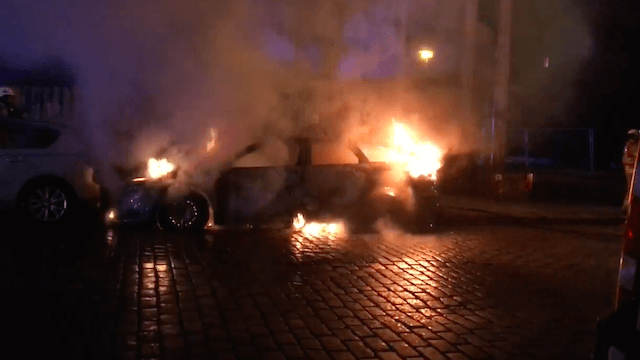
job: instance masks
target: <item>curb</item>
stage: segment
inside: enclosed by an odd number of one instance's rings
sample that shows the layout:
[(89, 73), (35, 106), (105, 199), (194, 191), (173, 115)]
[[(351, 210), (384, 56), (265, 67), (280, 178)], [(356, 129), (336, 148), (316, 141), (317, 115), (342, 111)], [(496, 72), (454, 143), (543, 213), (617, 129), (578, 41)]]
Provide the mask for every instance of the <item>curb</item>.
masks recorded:
[(602, 217), (591, 217), (579, 216), (569, 217), (563, 216), (525, 215), (509, 214), (483, 209), (452, 206), (448, 206), (447, 209), (462, 211), (481, 213), (491, 216), (494, 220), (505, 220), (530, 223), (564, 224), (582, 224), (587, 223), (595, 225), (619, 225), (624, 224), (626, 220), (624, 216), (614, 217), (610, 216)]

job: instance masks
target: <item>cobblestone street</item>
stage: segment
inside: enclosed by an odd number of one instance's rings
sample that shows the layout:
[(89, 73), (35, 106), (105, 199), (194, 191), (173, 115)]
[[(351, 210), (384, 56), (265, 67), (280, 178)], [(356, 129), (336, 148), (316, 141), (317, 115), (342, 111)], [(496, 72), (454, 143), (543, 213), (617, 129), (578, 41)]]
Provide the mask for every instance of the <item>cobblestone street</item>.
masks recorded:
[[(231, 231), (187, 236), (150, 231), (94, 232), (92, 245), (69, 266), (57, 269), (63, 291), (57, 295), (57, 315), (42, 322), (57, 323), (57, 332), (46, 327), (35, 336), (56, 340), (59, 349), (74, 350), (67, 358), (94, 358), (151, 359), (217, 358), (404, 359), (588, 359), (595, 337), (595, 320), (611, 310), (616, 280), (620, 241), (620, 227), (590, 226), (512, 226), (469, 223), (430, 235), (410, 235), (388, 229), (376, 235), (342, 237), (312, 237), (274, 231)], [(21, 312), (14, 324), (16, 330), (24, 317)], [(5, 329), (5, 340), (17, 335)], [(38, 303), (23, 307), (35, 309)]]

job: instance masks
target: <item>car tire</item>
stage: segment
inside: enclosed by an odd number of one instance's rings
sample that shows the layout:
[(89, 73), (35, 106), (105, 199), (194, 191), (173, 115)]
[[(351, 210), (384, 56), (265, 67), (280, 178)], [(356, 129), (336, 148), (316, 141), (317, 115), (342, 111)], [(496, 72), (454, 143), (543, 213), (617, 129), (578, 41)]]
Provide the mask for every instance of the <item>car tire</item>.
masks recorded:
[(68, 223), (71, 219), (78, 215), (78, 208), (79, 204), (76, 193), (71, 186), (62, 180), (56, 179), (40, 179), (27, 184), (20, 193), (18, 201), (20, 210), (24, 219), (31, 223), (43, 226), (54, 226)]
[(159, 228), (163, 230), (176, 231), (202, 231), (206, 226), (209, 220), (210, 212), (208, 201), (202, 196), (198, 194), (191, 194), (172, 201), (162, 202), (156, 212), (156, 221)]

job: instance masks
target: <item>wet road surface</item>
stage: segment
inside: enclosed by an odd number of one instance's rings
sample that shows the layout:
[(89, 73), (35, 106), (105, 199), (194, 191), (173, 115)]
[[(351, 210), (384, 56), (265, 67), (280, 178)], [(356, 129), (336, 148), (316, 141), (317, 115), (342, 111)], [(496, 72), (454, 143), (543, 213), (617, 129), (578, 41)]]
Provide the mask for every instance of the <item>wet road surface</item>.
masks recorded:
[(39, 231), (3, 227), (1, 265), (6, 275), (2, 288), (8, 303), (1, 339), (24, 356), (60, 354), (66, 358), (163, 359), (305, 358), (316, 359), (587, 359), (593, 346), (596, 319), (612, 309), (620, 244), (620, 226), (520, 224), (516, 226), (474, 218), (430, 235), (410, 235), (387, 228), (377, 235), (337, 237), (315, 237), (274, 230), (213, 232), (197, 235), (179, 235), (150, 230), (114, 231), (87, 226), (70, 231)]

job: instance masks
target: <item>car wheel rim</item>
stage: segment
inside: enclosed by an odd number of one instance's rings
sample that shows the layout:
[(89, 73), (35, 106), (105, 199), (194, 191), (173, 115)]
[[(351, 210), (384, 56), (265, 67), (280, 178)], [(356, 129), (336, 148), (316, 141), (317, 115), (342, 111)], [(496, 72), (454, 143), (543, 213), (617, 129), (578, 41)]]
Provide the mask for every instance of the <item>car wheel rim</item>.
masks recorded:
[(175, 207), (169, 216), (169, 220), (174, 227), (182, 229), (187, 228), (193, 225), (198, 217), (198, 213), (196, 205), (192, 201), (188, 200), (185, 203)]
[(53, 187), (42, 187), (33, 192), (28, 201), (28, 207), (32, 215), (37, 219), (41, 221), (46, 221), (46, 222), (58, 220), (64, 215), (67, 209), (67, 204), (68, 204), (66, 195), (60, 189)]

